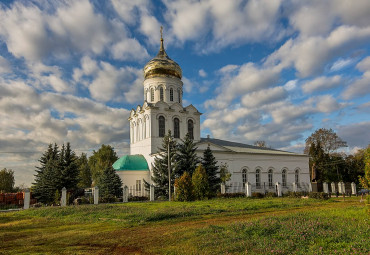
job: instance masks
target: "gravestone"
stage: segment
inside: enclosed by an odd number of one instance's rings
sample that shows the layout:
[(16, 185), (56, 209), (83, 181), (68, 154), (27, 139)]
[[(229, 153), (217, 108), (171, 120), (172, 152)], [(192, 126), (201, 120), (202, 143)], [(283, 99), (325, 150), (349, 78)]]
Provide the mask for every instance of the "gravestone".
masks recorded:
[(356, 189), (356, 185), (353, 181), (351, 184), (352, 195), (356, 195), (357, 193)]
[(336, 186), (334, 182), (332, 182), (331, 185), (331, 192), (335, 194), (336, 192)]
[(323, 192), (327, 194), (329, 193), (328, 183), (324, 182), (323, 185)]
[(293, 192), (297, 192), (297, 183), (295, 182), (293, 182)]

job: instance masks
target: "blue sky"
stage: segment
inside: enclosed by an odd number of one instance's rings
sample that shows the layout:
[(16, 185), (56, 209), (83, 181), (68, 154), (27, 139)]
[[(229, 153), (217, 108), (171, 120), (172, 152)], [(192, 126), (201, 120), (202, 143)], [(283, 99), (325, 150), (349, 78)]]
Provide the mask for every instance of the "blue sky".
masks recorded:
[(164, 26), (164, 39), (166, 51), (183, 69), (184, 105), (193, 104), (203, 114), (201, 118), (202, 135), (253, 144), (256, 140), (265, 140), (270, 147), (302, 153), (305, 139), (318, 128), (331, 128), (348, 143), (347, 154), (370, 144), (370, 4), (369, 0), (297, 1), (293, 0), (229, 1), (214, 0), (194, 1), (169, 1), (123, 0), (97, 1), (81, 0), (77, 1), (2, 1), (0, 8), (0, 166), (15, 170), (16, 183), (30, 185), (38, 159), (49, 143), (70, 142), (78, 155), (83, 151), (89, 154), (103, 143), (112, 145), (120, 156), (129, 152), (129, 127), (127, 118), (130, 110), (143, 102), (143, 67), (158, 52), (160, 39), (159, 27)]

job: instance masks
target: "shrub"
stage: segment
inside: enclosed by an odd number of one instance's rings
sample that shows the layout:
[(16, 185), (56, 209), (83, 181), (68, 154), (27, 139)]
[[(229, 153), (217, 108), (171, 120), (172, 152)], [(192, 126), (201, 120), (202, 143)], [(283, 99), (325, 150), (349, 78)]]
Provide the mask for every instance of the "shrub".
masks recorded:
[(267, 192), (265, 195), (265, 197), (271, 198), (272, 197), (277, 197), (277, 194), (274, 192)]
[(245, 193), (239, 192), (241, 193), (227, 193), (223, 194), (219, 193), (217, 195), (218, 198), (234, 198), (241, 197), (245, 197)]
[(99, 202), (100, 203), (111, 203), (116, 202), (116, 197), (110, 194), (106, 195), (102, 197), (100, 197)]
[(149, 200), (149, 198), (145, 196), (131, 196), (133, 197), (129, 197), (128, 201), (145, 201)]
[(205, 169), (200, 163), (196, 169), (192, 177), (193, 191), (195, 199), (200, 200), (201, 200), (208, 197), (209, 192), (209, 188), (208, 177), (206, 173)]
[(193, 189), (193, 185), (192, 180), (189, 174), (185, 171), (183, 175), (175, 180), (175, 186), (176, 190), (175, 195), (175, 200), (180, 201), (190, 201), (194, 200)]
[(325, 200), (329, 198), (328, 194), (323, 192), (310, 192), (308, 195), (309, 198), (321, 199)]
[(283, 194), (284, 197), (295, 198), (300, 198), (305, 195), (304, 192), (295, 192), (289, 191)]
[(264, 194), (257, 192), (252, 192), (252, 198), (263, 198), (264, 196)]

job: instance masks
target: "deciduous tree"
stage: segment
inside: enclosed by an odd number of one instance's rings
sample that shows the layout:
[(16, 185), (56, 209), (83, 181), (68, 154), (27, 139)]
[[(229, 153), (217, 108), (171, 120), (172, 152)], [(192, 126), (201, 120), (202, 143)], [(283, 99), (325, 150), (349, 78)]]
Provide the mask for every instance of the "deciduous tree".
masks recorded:
[(198, 165), (192, 176), (192, 180), (194, 192), (194, 195), (195, 199), (199, 200), (203, 200), (203, 199), (208, 197), (209, 193), (209, 188), (208, 177), (204, 168), (201, 164), (199, 165)]
[(92, 177), (94, 181), (95, 186), (99, 186), (99, 183), (100, 177), (105, 169), (108, 167), (111, 167), (118, 158), (116, 153), (114, 150), (114, 148), (109, 145), (104, 145), (104, 143), (98, 151), (95, 151), (94, 149), (92, 157), (91, 155), (88, 162), (91, 171)]
[(11, 169), (3, 168), (5, 169), (0, 170), (0, 193), (3, 192), (13, 192), (15, 182), (14, 175), (14, 171)]
[(181, 177), (176, 179), (175, 182), (176, 192), (175, 196), (175, 200), (180, 201), (190, 201), (194, 200), (193, 186), (192, 179), (188, 172), (185, 171)]
[(77, 162), (78, 164), (79, 177), (79, 181), (78, 186), (81, 188), (87, 188), (91, 187), (92, 183), (92, 177), (90, 168), (88, 162), (87, 155), (84, 153), (82, 153)]
[(325, 153), (330, 154), (332, 153), (339, 148), (343, 147), (347, 147), (347, 142), (344, 141), (331, 129), (320, 128), (310, 135), (306, 140), (306, 145), (304, 151), (305, 154), (308, 154), (311, 146), (313, 144), (317, 145), (320, 141), (321, 146)]

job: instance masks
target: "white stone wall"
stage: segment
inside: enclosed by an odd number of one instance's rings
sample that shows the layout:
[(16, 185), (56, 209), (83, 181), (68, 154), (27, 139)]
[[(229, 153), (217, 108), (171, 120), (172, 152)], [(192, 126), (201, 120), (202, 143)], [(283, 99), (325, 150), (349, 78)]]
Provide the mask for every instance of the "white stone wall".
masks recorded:
[(123, 185), (122, 187), (128, 186), (129, 187), (135, 186), (136, 184), (136, 180), (141, 180), (141, 186), (142, 184), (143, 186), (143, 182), (142, 180), (145, 179), (148, 183), (150, 179), (150, 172), (148, 171), (116, 171), (116, 172), (121, 179)]

